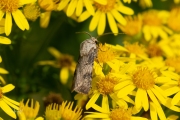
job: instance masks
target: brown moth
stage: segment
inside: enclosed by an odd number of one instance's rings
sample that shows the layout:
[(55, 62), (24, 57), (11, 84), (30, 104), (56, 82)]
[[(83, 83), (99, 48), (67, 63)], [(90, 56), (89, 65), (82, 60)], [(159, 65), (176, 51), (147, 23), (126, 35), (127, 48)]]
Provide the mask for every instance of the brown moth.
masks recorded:
[(91, 87), (92, 76), (93, 66), (94, 60), (97, 56), (98, 49), (97, 40), (96, 38), (91, 36), (89, 33), (85, 32), (87, 34), (92, 38), (88, 39), (87, 39), (80, 44), (80, 53), (78, 61), (74, 74), (72, 89), (72, 91), (75, 91), (79, 93), (86, 94), (90, 91)]

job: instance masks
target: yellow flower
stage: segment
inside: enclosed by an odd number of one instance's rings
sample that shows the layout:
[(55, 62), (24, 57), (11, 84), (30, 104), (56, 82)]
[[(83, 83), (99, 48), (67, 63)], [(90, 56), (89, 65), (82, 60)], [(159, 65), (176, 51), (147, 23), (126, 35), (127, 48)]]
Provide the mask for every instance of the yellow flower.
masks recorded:
[(172, 105), (176, 105), (180, 100), (180, 75), (172, 71), (161, 71), (164, 75), (165, 76), (171, 78), (172, 80), (167, 82), (164, 84), (163, 84), (162, 88), (166, 88), (164, 90), (164, 92), (167, 96), (171, 96), (174, 95), (171, 102)]
[(175, 115), (172, 115), (168, 116), (167, 120), (178, 120), (179, 116)]
[[(166, 117), (161, 107), (160, 102), (166, 102), (167, 95), (166, 97), (166, 95), (163, 91), (158, 85), (158, 83), (160, 83), (165, 79), (169, 80), (168, 78), (159, 76), (158, 75), (154, 69), (151, 69), (144, 65), (135, 65), (133, 66), (134, 63), (133, 62), (130, 69), (126, 71), (127, 75), (128, 76), (121, 76), (122, 79), (121, 82), (114, 87), (114, 90), (118, 92), (117, 95), (120, 98), (124, 98), (122, 97), (126, 96), (135, 90), (136, 91), (135, 98), (135, 109), (137, 109), (137, 111), (140, 111), (142, 107), (146, 111), (148, 111), (150, 107), (150, 111), (151, 112), (153, 112), (154, 107), (160, 111), (162, 112), (158, 112), (158, 117), (159, 115), (160, 119), (166, 119)], [(153, 114), (151, 114), (151, 118), (153, 119)], [(151, 107), (149, 106), (153, 106)]]
[(19, 102), (17, 102), (5, 96), (4, 97), (4, 93), (6, 93), (14, 89), (16, 87), (14, 85), (10, 84), (7, 85), (3, 87), (0, 87), (0, 108), (7, 114), (15, 119), (16, 119), (16, 115), (14, 111), (14, 109), (13, 111), (10, 107), (14, 108), (15, 110), (19, 110), (19, 109), (18, 105), (19, 107)]
[(174, 0), (174, 3), (178, 4), (180, 1), (180, 0)]
[(5, 34), (8, 35), (11, 33), (12, 23), (12, 15), (14, 19), (14, 20), (18, 27), (22, 30), (29, 30), (29, 26), (28, 22), (23, 14), (19, 9), (19, 8), (23, 6), (21, 5), (32, 3), (36, 1), (37, 0), (1, 0), (0, 3), (1, 8), (0, 9), (0, 21), (5, 14), (6, 14), (5, 19)]
[[(3, 68), (0, 67), (0, 74), (4, 74), (8, 74), (8, 71)], [(2, 76), (0, 75), (0, 81), (2, 84), (6, 84), (6, 83)], [(2, 59), (0, 55), (0, 64), (2, 61)]]
[(175, 7), (177, 8), (173, 8), (170, 12), (169, 18), (168, 19), (167, 24), (169, 27), (170, 28), (174, 31), (176, 32), (180, 32), (180, 22), (179, 24), (180, 18), (180, 7)]
[[(118, 59), (119, 57), (119, 55), (115, 48), (115, 46), (108, 44), (105, 43), (103, 46), (103, 44), (99, 44), (99, 47), (97, 57), (97, 61), (96, 59), (94, 67), (96, 72), (98, 68), (99, 69), (98, 72), (99, 70), (102, 71), (103, 64), (104, 65), (106, 64), (112, 68), (113, 70), (120, 69), (118, 68), (117, 67), (120, 62)], [(97, 71), (96, 74), (98, 74)]]
[[(132, 9), (125, 6), (118, 0), (107, 0), (107, 4), (106, 5), (102, 5), (96, 2), (94, 2), (94, 4), (95, 10), (96, 10), (90, 23), (89, 29), (90, 31), (94, 31), (97, 27), (97, 31), (98, 35), (102, 35), (104, 33), (106, 25), (106, 16), (108, 20), (108, 21), (111, 31), (115, 34), (119, 33), (118, 32), (117, 22), (123, 25), (126, 25), (127, 23), (123, 16), (119, 12), (129, 15), (135, 14), (134, 13)], [(85, 20), (91, 16), (91, 14), (87, 11), (86, 11), (82, 13), (78, 19), (79, 22), (81, 22)]]
[(152, 1), (150, 0), (139, 0), (139, 5), (143, 8), (149, 7), (153, 7)]
[(1, 118), (0, 116), (0, 120), (4, 120)]
[(90, 113), (84, 117), (85, 120), (89, 120), (90, 118), (94, 119), (96, 118), (100, 119), (100, 118), (104, 120), (148, 120), (148, 119), (141, 117), (132, 116), (132, 110), (130, 107), (129, 109), (127, 108), (118, 107), (118, 108), (111, 109), (111, 112), (110, 110), (108, 101), (104, 101), (106, 100), (102, 101), (102, 107), (96, 108), (94, 109), (99, 112), (88, 112), (86, 113)]
[(166, 59), (165, 61), (165, 65), (170, 67), (174, 68), (177, 73), (180, 73), (180, 56), (178, 57), (171, 57)]
[[(11, 40), (9, 38), (2, 36), (0, 36), (0, 44), (11, 44)], [(0, 21), (0, 34), (2, 34), (6, 31), (3, 30), (5, 30), (4, 25), (5, 27), (5, 19), (3, 17)]]
[(57, 7), (57, 3), (58, 5), (59, 0), (37, 0), (39, 5), (43, 10), (48, 11), (52, 11), (56, 9)]
[(118, 45), (116, 45), (116, 49), (119, 51), (124, 53), (126, 55), (124, 55), (127, 59), (127, 57), (130, 58), (139, 58), (147, 60), (149, 59), (146, 52), (147, 52), (146, 48), (141, 44), (140, 44), (137, 42), (134, 43), (124, 42), (124, 46)]
[(47, 28), (49, 24), (51, 13), (53, 11), (57, 10), (57, 6), (59, 1), (57, 0), (38, 0), (38, 3), (40, 7), (44, 10), (46, 11), (40, 14), (40, 26), (43, 28)]
[(165, 56), (165, 57), (169, 58), (170, 57), (180, 56), (179, 47), (180, 49), (180, 44), (179, 40), (180, 38), (180, 34), (173, 34), (173, 35), (166, 39), (163, 39), (158, 43)]
[[(172, 34), (172, 31), (164, 25), (167, 21), (167, 19), (169, 15), (170, 14), (166, 11), (148, 10), (150, 11), (148, 11), (143, 13), (142, 15), (143, 23), (143, 27), (142, 31), (144, 35), (145, 39), (146, 40), (148, 41), (152, 39), (152, 38), (156, 38), (160, 36), (161, 38), (166, 39), (168, 36), (168, 34)], [(155, 18), (157, 19), (154, 19)]]
[(82, 109), (80, 108), (75, 107), (74, 111), (73, 109), (72, 111), (73, 103), (74, 102), (66, 102), (68, 101), (63, 102), (61, 105), (55, 104), (50, 104), (47, 108), (46, 106), (45, 117), (48, 120), (62, 120), (60, 119), (67, 120), (80, 120), (82, 116), (81, 113), (82, 113)]
[(33, 100), (32, 98), (31, 103), (29, 107), (29, 98), (26, 103), (26, 104), (23, 103), (23, 99), (20, 103), (20, 107), (19, 105), (20, 109), (17, 113), (18, 116), (20, 120), (45, 120), (41, 117), (36, 118), (37, 114), (38, 115), (40, 104), (39, 106), (39, 102), (36, 101), (35, 106), (34, 105)]
[(60, 73), (60, 79), (63, 84), (66, 84), (69, 76), (69, 72), (71, 72), (73, 75), (75, 68), (76, 64), (74, 60), (73, 61), (73, 57), (67, 54), (63, 54), (61, 53), (56, 49), (52, 47), (49, 47), (48, 51), (57, 59), (55, 60), (41, 61), (37, 63), (40, 65), (50, 65), (56, 68), (61, 68)]
[(132, 36), (137, 35), (142, 29), (142, 19), (140, 15), (136, 16), (133, 16), (135, 17), (129, 16), (125, 17), (125, 18), (127, 22), (128, 23), (124, 26), (125, 25), (118, 24), (118, 27), (126, 34)]
[(24, 6), (26, 7), (23, 7), (23, 11), (24, 15), (28, 20), (35, 21), (40, 15), (40, 10), (39, 6), (35, 3), (31, 3), (33, 4), (28, 4)]
[(94, 11), (95, 11), (93, 7), (93, 2), (98, 2), (100, 4), (105, 5), (107, 4), (107, 0), (92, 0), (94, 1), (90, 0), (61, 0), (57, 8), (59, 10), (63, 10), (66, 6), (67, 8), (67, 9), (66, 13), (68, 17), (72, 16), (75, 11), (76, 15), (76, 16), (80, 16), (81, 15), (83, 11), (83, 7), (85, 6), (87, 10), (89, 13), (89, 14), (94, 15)]
[(92, 108), (91, 107), (95, 109), (99, 107), (99, 106), (95, 104), (97, 100), (101, 95), (102, 97), (102, 101), (108, 101), (108, 96), (110, 96), (110, 97), (113, 101), (114, 102), (120, 106), (127, 108), (128, 106), (126, 102), (126, 101), (131, 103), (134, 104), (134, 101), (130, 98), (128, 96), (124, 96), (124, 97), (120, 99), (117, 97), (117, 93), (115, 92), (114, 91), (114, 86), (118, 84), (119, 83), (119, 79), (109, 73), (108, 75), (104, 75), (102, 76), (98, 75), (93, 79), (92, 84), (92, 89), (90, 94), (91, 98), (90, 99), (86, 105), (86, 109)]

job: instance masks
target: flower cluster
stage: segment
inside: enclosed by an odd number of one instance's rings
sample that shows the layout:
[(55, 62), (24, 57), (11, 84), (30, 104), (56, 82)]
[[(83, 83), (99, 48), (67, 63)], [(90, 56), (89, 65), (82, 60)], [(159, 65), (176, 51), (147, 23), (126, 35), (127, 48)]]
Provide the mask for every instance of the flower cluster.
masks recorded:
[[(0, 0), (0, 81), (0, 109), (6, 114), (14, 119), (25, 120), (89, 120), (97, 119), (110, 120), (176, 120), (179, 116), (174, 115), (180, 112), (180, 20), (180, 8), (179, 4), (180, 0), (169, 1), (165, 0), (155, 2), (151, 0)], [(92, 75), (87, 74), (92, 78), (91, 88), (88, 94), (70, 92), (71, 86), (73, 82), (73, 76), (75, 69), (76, 63), (73, 56), (58, 48), (57, 41), (54, 43), (44, 39), (55, 39), (53, 35), (65, 29), (63, 21), (80, 28), (83, 23), (86, 29), (92, 32), (96, 31), (98, 35), (102, 35), (107, 31), (111, 31), (113, 35), (117, 36), (118, 34), (122, 35), (121, 39), (114, 41), (117, 38), (106, 38), (111, 42), (105, 43), (97, 43), (97, 56), (94, 61)], [(34, 42), (32, 41), (28, 43), (28, 39), (34, 39), (39, 37), (39, 33), (49, 28), (51, 23), (54, 23), (54, 28), (49, 29), (47, 38), (43, 37), (44, 43), (39, 41)], [(41, 56), (46, 48), (51, 55), (49, 58), (53, 56), (56, 60), (49, 60)], [(171, 2), (172, 6), (165, 10), (157, 7), (158, 3), (167, 5)], [(58, 75), (52, 73), (53, 70), (47, 70), (47, 65), (58, 68)], [(34, 104), (34, 98), (24, 103), (24, 99), (28, 98), (33, 96), (38, 99)], [(42, 69), (47, 72), (51, 71), (50, 75), (45, 75), (45, 72), (41, 74), (39, 71), (43, 65)], [(54, 91), (47, 97), (42, 98), (41, 94), (46, 94), (50, 91)], [(61, 40), (70, 37), (74, 40), (75, 36), (69, 35), (61, 38)], [(16, 87), (17, 91), (11, 94), (7, 92), (11, 91)], [(60, 82), (55, 80), (45, 81), (56, 77)], [(45, 104), (41, 113), (40, 106), (43, 106), (43, 100)], [(69, 41), (61, 41), (62, 44), (66, 43), (71, 44)], [(14, 54), (9, 54), (8, 51), (15, 51)], [(70, 48), (74, 52), (75, 45)], [(32, 68), (29, 61), (34, 63)], [(36, 117), (43, 113), (43, 117)], [(4, 119), (0, 113), (0, 120)], [(58, 28), (61, 23), (62, 30)], [(30, 61), (29, 56), (34, 56)], [(39, 25), (42, 31), (38, 31)], [(9, 62), (11, 58), (14, 63)], [(62, 21), (59, 21), (59, 14)], [(36, 21), (40, 22), (37, 26)], [(18, 58), (16, 61), (14, 57)], [(20, 32), (23, 32), (22, 36)], [(60, 93), (54, 93), (55, 91)]]

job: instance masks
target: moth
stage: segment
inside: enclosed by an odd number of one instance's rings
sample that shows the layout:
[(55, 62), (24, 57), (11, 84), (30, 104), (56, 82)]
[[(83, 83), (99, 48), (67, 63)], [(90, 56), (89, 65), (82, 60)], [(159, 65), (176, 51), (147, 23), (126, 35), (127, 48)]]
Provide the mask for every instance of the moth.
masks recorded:
[(97, 57), (98, 47), (97, 43), (98, 43), (97, 39), (96, 38), (91, 36), (89, 33), (85, 32), (87, 34), (92, 38), (88, 39), (87, 39), (80, 44), (80, 53), (78, 61), (74, 74), (72, 89), (72, 91), (75, 91), (79, 93), (86, 94), (90, 91), (91, 87), (92, 75), (94, 59)]

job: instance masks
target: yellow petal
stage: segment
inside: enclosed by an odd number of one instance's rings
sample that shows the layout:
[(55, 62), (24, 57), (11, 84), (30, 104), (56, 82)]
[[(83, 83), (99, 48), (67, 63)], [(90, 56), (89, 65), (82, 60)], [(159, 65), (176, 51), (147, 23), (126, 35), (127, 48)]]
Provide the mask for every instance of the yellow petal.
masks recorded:
[(84, 11), (86, 12), (83, 12), (80, 16), (77, 21), (80, 22), (82, 22), (89, 18), (91, 16), (89, 12), (88, 11)]
[(168, 96), (172, 95), (180, 91), (180, 90), (179, 86), (174, 86), (170, 88), (165, 90), (164, 93)]
[(1, 10), (0, 11), (0, 21), (1, 21), (5, 13)]
[(4, 101), (0, 100), (0, 106), (3, 111), (7, 114), (15, 119), (16, 119), (16, 116), (15, 111), (12, 110)]
[(6, 37), (0, 36), (0, 43), (3, 44), (11, 44), (11, 40), (10, 39)]
[(133, 84), (131, 84), (127, 86), (118, 91), (117, 97), (118, 96), (120, 98), (122, 98), (126, 96), (136, 88)]
[[(103, 107), (104, 111), (109, 112), (110, 111), (109, 108), (109, 104), (107, 95), (103, 95), (102, 104), (102, 109)], [(101, 111), (100, 110), (100, 112), (101, 112)]]
[(148, 41), (151, 39), (150, 29), (149, 26), (145, 25), (143, 28), (143, 30), (142, 30), (144, 34), (145, 39)]
[(94, 31), (96, 28), (99, 22), (100, 17), (102, 13), (99, 11), (97, 11), (93, 17), (90, 23), (89, 29), (90, 31)]
[(142, 101), (142, 105), (145, 111), (147, 111), (149, 108), (149, 102), (147, 94), (147, 92), (143, 90), (142, 93), (142, 99), (141, 97)]
[(158, 106), (160, 106), (160, 105), (157, 99), (151, 90), (147, 90), (147, 92), (150, 98), (153, 102), (154, 103)]
[(62, 54), (55, 48), (53, 47), (49, 47), (48, 50), (49, 53), (53, 55), (56, 59), (59, 59), (60, 58)]
[(67, 67), (63, 67), (60, 72), (60, 79), (62, 84), (66, 84), (69, 76), (69, 71)]
[(2, 93), (6, 93), (14, 89), (15, 87), (15, 86), (11, 84), (7, 84), (7, 85), (1, 88), (2, 89)]
[(57, 10), (63, 10), (68, 4), (70, 0), (61, 0), (57, 8)]
[(173, 104), (171, 105), (176, 105), (180, 100), (180, 92), (178, 92), (173, 98), (171, 103)]
[(167, 33), (160, 28), (158, 28), (158, 32), (160, 37), (164, 39), (167, 39), (168, 37)]
[(108, 20), (111, 31), (115, 34), (119, 33), (118, 32), (118, 28), (113, 16), (112, 15), (109, 11), (107, 14), (107, 16)]
[(91, 98), (86, 105), (86, 110), (90, 108), (91, 108), (92, 105), (95, 104), (96, 101), (100, 95), (99, 93), (95, 93)]
[[(97, 113), (95, 112), (91, 114), (85, 116), (85, 118), (101, 118), (104, 120), (107, 120), (102, 118), (110, 118), (109, 117), (109, 115), (105, 113)], [(94, 120), (95, 119), (93, 119), (93, 120)], [(109, 120), (110, 120), (111, 119), (109, 119)]]
[(12, 18), (11, 14), (7, 12), (6, 14), (5, 23), (5, 33), (7, 36), (11, 33), (12, 25)]
[(0, 76), (0, 80), (3, 85), (7, 84), (6, 83), (2, 76)]
[(151, 89), (154, 94), (159, 101), (164, 102), (166, 101), (165, 97), (164, 97), (155, 89), (153, 88)]
[(126, 19), (116, 10), (114, 8), (111, 12), (113, 16), (120, 24), (124, 25), (128, 24), (127, 23)]
[(74, 12), (77, 5), (77, 0), (71, 0), (71, 1), (68, 6), (67, 11), (66, 13), (68, 17), (72, 16)]
[(2, 61), (2, 57), (0, 55), (0, 64)]
[(1, 118), (0, 116), (0, 120), (4, 120)]
[(107, 0), (93, 0), (96, 2), (102, 5), (106, 5), (107, 4)]
[[(4, 98), (5, 100), (10, 102), (17, 106), (19, 106), (20, 103), (7, 97), (5, 95)], [(19, 109), (16, 107), (14, 107), (18, 109), (17, 110)]]
[(19, 120), (26, 120), (26, 116), (25, 116), (24, 112), (20, 111), (17, 112), (17, 113)]
[(126, 14), (127, 15), (133, 15), (134, 13), (134, 12), (131, 8), (121, 5), (116, 9), (122, 13)]
[(115, 91), (123, 88), (131, 84), (132, 82), (128, 80), (127, 81), (123, 81), (116, 85), (114, 88)]
[(87, 10), (91, 15), (94, 15), (94, 10), (95, 12), (93, 5), (92, 7), (92, 2), (91, 4), (90, 0), (84, 0), (84, 3)]
[(43, 117), (39, 117), (34, 120), (44, 120), (44, 118)]
[(156, 90), (157, 91), (165, 98), (167, 97), (165, 93), (161, 88), (156, 85), (154, 85), (154, 87)]
[(83, 10), (83, 0), (78, 0), (77, 6), (76, 9), (76, 16), (80, 16)]
[(51, 13), (50, 11), (46, 11), (48, 12), (41, 13), (40, 18), (40, 26), (43, 28), (47, 28), (49, 24)]
[(167, 120), (164, 112), (162, 108), (163, 107), (157, 107), (156, 109), (159, 117), (160, 119), (161, 120)]
[(38, 0), (19, 0), (19, 5), (21, 6), (25, 4), (28, 4), (36, 2)]
[(9, 72), (3, 68), (0, 68), (0, 74), (8, 74)]
[(124, 100), (132, 104), (136, 104), (134, 102), (130, 97), (126, 96), (122, 98), (124, 99)]
[(160, 103), (162, 104), (168, 108), (174, 111), (179, 112), (180, 112), (180, 108), (176, 106), (174, 106), (170, 103), (172, 103), (172, 99), (171, 98), (167, 98), (166, 102), (164, 103)]
[(157, 114), (156, 107), (151, 101), (150, 104), (150, 115), (152, 120), (158, 120)]
[(15, 10), (17, 11), (12, 12), (12, 15), (16, 24), (21, 30), (26, 30), (24, 29), (29, 30), (29, 24), (27, 20), (23, 14), (20, 10)]
[(143, 90), (140, 88), (139, 87), (136, 93), (135, 100), (135, 106), (137, 109), (141, 108), (143, 99), (141, 98), (145, 97), (141, 95), (143, 95)]
[[(7, 100), (3, 98), (3, 101), (9, 106), (15, 109), (15, 110), (19, 110), (19, 107)], [(11, 99), (11, 101), (12, 101), (12, 100)]]
[(151, 26), (150, 29), (151, 35), (152, 33), (153, 38), (157, 38), (159, 34), (157, 29), (156, 28), (156, 27)]
[(99, 20), (98, 28), (97, 29), (98, 35), (102, 35), (104, 32), (106, 24), (106, 17), (105, 13), (102, 13)]

